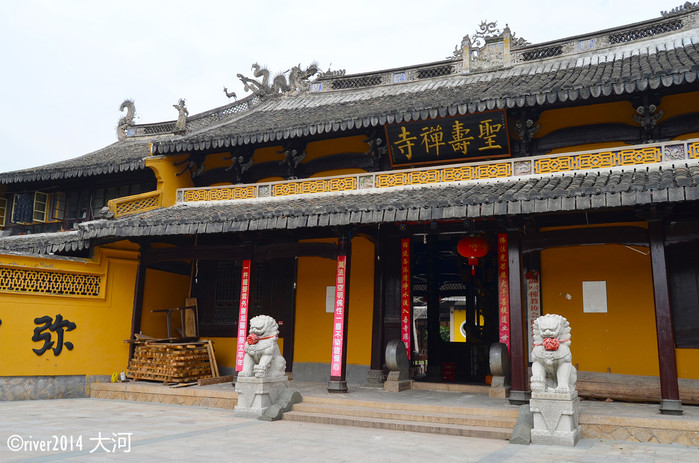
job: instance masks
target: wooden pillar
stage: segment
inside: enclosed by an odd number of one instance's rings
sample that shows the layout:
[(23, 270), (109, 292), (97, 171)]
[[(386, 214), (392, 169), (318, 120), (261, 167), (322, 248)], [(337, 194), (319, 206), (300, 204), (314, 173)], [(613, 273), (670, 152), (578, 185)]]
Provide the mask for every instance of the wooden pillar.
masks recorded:
[(440, 297), (439, 290), (440, 282), (439, 259), (438, 252), (437, 237), (433, 235), (427, 235), (428, 255), (427, 299), (427, 346), (428, 358), (427, 377), (435, 381), (441, 381), (442, 377), (442, 343), (440, 331)]
[(661, 401), (660, 412), (664, 414), (679, 415), (683, 413), (682, 405), (679, 396), (674, 337), (671, 312), (671, 304), (668, 284), (664, 242), (664, 225), (662, 219), (649, 220), (648, 226), (654, 293), (656, 326), (661, 390)]
[(385, 354), (384, 349), (384, 329), (385, 299), (384, 294), (385, 268), (383, 254), (384, 249), (383, 245), (384, 235), (379, 224), (376, 235), (375, 246), (374, 273), (374, 286), (373, 305), (371, 359), (370, 368), (367, 380), (367, 385), (381, 387), (383, 382), (383, 366)]
[[(144, 259), (144, 252), (148, 250), (148, 245), (141, 244), (139, 262), (137, 268), (135, 283), (132, 315), (131, 334), (130, 339), (134, 340), (134, 335), (140, 332), (141, 328), (142, 309), (145, 281), (147, 268)], [(135, 344), (130, 342), (129, 349), (129, 361), (133, 358), (135, 349)]]
[(347, 349), (350, 281), (351, 241), (351, 234), (344, 231), (338, 239), (338, 250), (336, 272), (335, 306), (332, 331), (331, 374), (327, 388), (328, 392), (348, 392), (346, 377), (346, 367)]
[(509, 287), (510, 319), (510, 338), (511, 390), (509, 398), (510, 403), (518, 405), (527, 404), (530, 398), (530, 393), (528, 389), (528, 365), (525, 353), (526, 338), (524, 335), (526, 322), (523, 315), (524, 297), (522, 271), (521, 236), (520, 227), (507, 229), (508, 245)]
[(288, 321), (287, 322), (287, 335), (284, 339), (284, 356), (287, 363), (286, 372), (291, 373), (293, 372), (295, 337), (296, 307), (297, 290), (298, 282), (298, 256), (294, 256), (293, 273), (293, 285), (291, 289), (291, 299), (289, 302), (291, 309), (291, 313)]

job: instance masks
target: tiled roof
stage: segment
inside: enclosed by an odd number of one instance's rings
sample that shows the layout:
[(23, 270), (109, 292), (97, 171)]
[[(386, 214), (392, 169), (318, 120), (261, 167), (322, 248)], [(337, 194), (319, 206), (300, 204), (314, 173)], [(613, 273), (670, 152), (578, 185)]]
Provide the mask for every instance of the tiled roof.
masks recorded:
[(648, 204), (699, 200), (699, 163), (693, 160), (684, 163), (655, 165), (647, 168), (628, 168), (533, 176), (507, 180), (473, 181), (457, 184), (396, 188), (377, 191), (284, 198), (265, 200), (183, 204), (113, 220), (100, 220), (79, 224), (84, 239), (185, 234), (285, 229), (394, 222), (442, 220), (626, 207)]
[(0, 250), (17, 251), (34, 254), (47, 254), (59, 252), (81, 251), (90, 247), (90, 241), (82, 238), (81, 233), (77, 231), (72, 231), (56, 233), (44, 233), (4, 237), (0, 238)]
[[(520, 56), (511, 66), (493, 70), (442, 75), (402, 83), (316, 92), (304, 92), (261, 99), (253, 94), (237, 102), (188, 118), (186, 135), (175, 136), (170, 132), (173, 121), (134, 127), (136, 136), (76, 158), (38, 167), (0, 174), (0, 184), (72, 178), (144, 169), (144, 158), (150, 155), (148, 142), (153, 142), (154, 155), (223, 148), (232, 146), (274, 141), (279, 142), (289, 138), (372, 127), (390, 123), (456, 115), (495, 109), (529, 107), (572, 101), (588, 100), (696, 83), (699, 66), (699, 13), (694, 8), (660, 19), (600, 32), (594, 35), (535, 45), (518, 51)], [(453, 60), (430, 64), (427, 68), (458, 67)], [(582, 51), (578, 49), (582, 43), (598, 42), (598, 48)], [(546, 53), (553, 49), (569, 50), (559, 55)], [(349, 80), (363, 77), (347, 75), (339, 79)], [(625, 37), (612, 40), (617, 34)]]
[(695, 26), (670, 34), (587, 52), (516, 64), (508, 68), (485, 72), (445, 76), (405, 83), (332, 92), (305, 93), (268, 98), (238, 117), (195, 133), (154, 143), (154, 153), (161, 154), (212, 149), (262, 142), (275, 141), (327, 132), (377, 126), (389, 123), (447, 116), (507, 108), (529, 107), (560, 102), (587, 100), (695, 83), (699, 74), (699, 27)]
[(0, 184), (55, 180), (132, 171), (145, 168), (145, 158), (150, 155), (149, 148), (149, 141), (141, 139), (119, 141), (96, 151), (71, 159), (37, 167), (4, 173), (0, 173)]

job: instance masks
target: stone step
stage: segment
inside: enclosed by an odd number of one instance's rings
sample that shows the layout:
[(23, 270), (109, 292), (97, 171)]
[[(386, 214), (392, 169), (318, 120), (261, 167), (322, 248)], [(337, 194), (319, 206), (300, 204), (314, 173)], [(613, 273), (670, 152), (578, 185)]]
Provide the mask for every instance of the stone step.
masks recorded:
[(452, 435), (466, 437), (475, 437), (508, 440), (512, 434), (511, 428), (504, 428), (450, 424), (429, 423), (391, 419), (381, 419), (357, 416), (341, 416), (322, 413), (311, 413), (291, 410), (283, 415), (283, 420), (333, 425), (340, 425), (411, 432)]
[(517, 420), (516, 416), (495, 416), (479, 414), (457, 413), (441, 413), (433, 411), (428, 412), (385, 408), (346, 406), (337, 404), (318, 404), (303, 402), (294, 405), (293, 411), (318, 414), (351, 417), (362, 417), (366, 418), (399, 420), (420, 423), (492, 427), (499, 428), (513, 428)]
[(359, 400), (335, 396), (330, 397), (326, 396), (303, 395), (303, 404), (319, 404), (336, 405), (351, 408), (366, 408), (408, 411), (424, 413), (437, 413), (457, 415), (464, 415), (511, 418), (516, 421), (518, 413), (517, 407), (513, 407), (503, 406), (502, 408), (494, 407), (470, 407), (439, 405), (424, 403), (416, 403), (392, 401), (375, 401)]
[(414, 381), (412, 384), (412, 390), (440, 391), (447, 392), (457, 392), (488, 395), (491, 387), (486, 385), (459, 384), (457, 383), (438, 383)]
[(180, 388), (172, 388), (158, 384), (143, 382), (129, 382), (125, 383), (94, 383), (90, 385), (89, 397), (101, 399), (123, 400), (149, 402), (178, 405), (233, 409), (237, 403), (237, 395), (229, 384), (220, 387), (212, 386), (200, 387), (196, 386)]

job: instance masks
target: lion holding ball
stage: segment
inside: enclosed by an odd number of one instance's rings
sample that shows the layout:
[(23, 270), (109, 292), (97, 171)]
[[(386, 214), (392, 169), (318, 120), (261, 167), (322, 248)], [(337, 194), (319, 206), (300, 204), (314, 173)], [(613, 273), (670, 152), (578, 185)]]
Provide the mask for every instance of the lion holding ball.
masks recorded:
[(533, 332), (534, 346), (531, 356), (533, 361), (532, 365), (531, 392), (538, 392), (573, 393), (577, 379), (577, 372), (572, 363), (572, 357), (570, 349), (570, 324), (564, 317), (554, 314), (547, 314), (535, 320), (532, 328)]
[(243, 363), (243, 367), (238, 376), (249, 377), (254, 376), (259, 378), (284, 376), (286, 368), (286, 361), (280, 352), (277, 342), (279, 331), (277, 322), (271, 317), (267, 315), (260, 315), (250, 319), (250, 324), (249, 333), (244, 347), (245, 355)]

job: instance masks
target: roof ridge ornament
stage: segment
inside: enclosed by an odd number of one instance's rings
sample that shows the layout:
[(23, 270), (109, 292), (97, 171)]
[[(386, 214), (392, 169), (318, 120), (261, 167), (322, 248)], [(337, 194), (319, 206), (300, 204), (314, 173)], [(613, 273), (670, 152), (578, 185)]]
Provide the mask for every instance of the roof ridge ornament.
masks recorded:
[(678, 14), (689, 12), (694, 10), (699, 9), (699, 2), (689, 2), (689, 1), (677, 7), (676, 7), (669, 11), (660, 11), (662, 17), (666, 17)]
[(180, 98), (177, 104), (172, 106), (178, 111), (178, 116), (177, 120), (175, 124), (175, 133), (183, 133), (186, 129), (187, 117), (189, 113), (185, 105), (185, 98)]
[(324, 78), (341, 77), (345, 76), (346, 73), (346, 69), (331, 70), (329, 66), (327, 71), (323, 72), (319, 70), (318, 77), (319, 78)]
[[(250, 91), (261, 98), (282, 93), (294, 93), (307, 92), (310, 88), (310, 78), (319, 73), (317, 63), (311, 63), (305, 70), (301, 68), (300, 64), (276, 75), (270, 83), (270, 79), (269, 70), (255, 62), (250, 68), (254, 71), (253, 76), (262, 80), (258, 80), (238, 74), (236, 75), (244, 85), (244, 89), (246, 92)], [(224, 91), (229, 98), (235, 94), (229, 94), (224, 86)], [(288, 72), (288, 80), (286, 75)]]
[(500, 43), (509, 38), (511, 48), (519, 48), (531, 44), (526, 39), (518, 37), (511, 31), (508, 24), (501, 31), (497, 26), (497, 21), (490, 22), (486, 20), (482, 20), (473, 36), (465, 35), (462, 40), (460, 48), (457, 44), (451, 57), (446, 58), (456, 60), (464, 58), (464, 49), (469, 48), (475, 58), (487, 45), (493, 43)]
[(123, 112), (125, 108), (127, 110), (126, 115), (119, 120), (116, 131), (117, 133), (118, 140), (123, 140), (127, 137), (128, 133), (128, 129), (134, 126), (135, 107), (134, 100), (130, 99), (125, 99), (122, 103), (119, 108), (119, 112)]
[(502, 36), (502, 32), (497, 27), (497, 21), (489, 22), (486, 20), (482, 20), (479, 25), (478, 29), (474, 35), (474, 39), (472, 45), (478, 48), (482, 48), (489, 40), (496, 39)]

